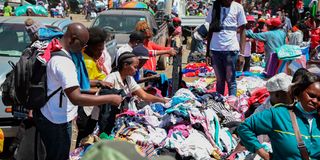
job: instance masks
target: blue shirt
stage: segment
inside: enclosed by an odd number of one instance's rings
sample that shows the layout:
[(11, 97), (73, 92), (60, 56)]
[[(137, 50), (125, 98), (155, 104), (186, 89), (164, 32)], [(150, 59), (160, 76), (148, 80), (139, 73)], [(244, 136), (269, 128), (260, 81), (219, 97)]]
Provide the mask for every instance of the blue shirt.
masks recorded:
[(268, 58), (271, 53), (275, 53), (275, 50), (285, 44), (286, 34), (286, 32), (285, 31), (281, 29), (276, 29), (278, 30), (273, 30), (265, 32), (255, 33), (254, 34), (252, 30), (247, 30), (246, 32), (246, 36), (257, 40), (262, 41), (265, 43), (265, 51), (267, 55), (266, 55)]

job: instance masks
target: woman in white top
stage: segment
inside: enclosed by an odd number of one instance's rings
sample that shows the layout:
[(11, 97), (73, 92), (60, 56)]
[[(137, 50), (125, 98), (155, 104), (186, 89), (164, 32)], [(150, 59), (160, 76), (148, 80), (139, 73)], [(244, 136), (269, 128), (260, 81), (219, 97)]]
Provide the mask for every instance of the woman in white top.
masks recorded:
[(137, 96), (144, 101), (151, 102), (160, 102), (164, 103), (168, 102), (168, 99), (166, 99), (151, 95), (144, 91), (136, 82), (133, 77), (135, 74), (139, 65), (139, 60), (135, 55), (130, 52), (125, 52), (119, 56), (118, 61), (117, 71), (112, 73), (104, 80), (113, 84), (115, 89), (123, 89), (126, 94), (130, 96)]

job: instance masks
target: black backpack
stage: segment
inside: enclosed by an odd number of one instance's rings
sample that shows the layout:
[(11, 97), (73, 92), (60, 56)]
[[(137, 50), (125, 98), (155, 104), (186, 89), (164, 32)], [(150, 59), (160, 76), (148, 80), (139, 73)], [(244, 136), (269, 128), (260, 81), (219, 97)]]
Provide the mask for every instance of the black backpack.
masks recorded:
[[(61, 87), (56, 89), (54, 92), (47, 96), (47, 84), (46, 63), (43, 62), (37, 59), (37, 55), (39, 54), (38, 48), (30, 47), (24, 50), (19, 60), (14, 66), (12, 62), (9, 62), (13, 68), (6, 76), (5, 82), (1, 85), (2, 97), (3, 104), (7, 106), (11, 106), (15, 107), (19, 106), (28, 109), (39, 109), (45, 105), (50, 98), (62, 89)], [(62, 56), (70, 58), (63, 51), (51, 52), (51, 57), (56, 56)]]

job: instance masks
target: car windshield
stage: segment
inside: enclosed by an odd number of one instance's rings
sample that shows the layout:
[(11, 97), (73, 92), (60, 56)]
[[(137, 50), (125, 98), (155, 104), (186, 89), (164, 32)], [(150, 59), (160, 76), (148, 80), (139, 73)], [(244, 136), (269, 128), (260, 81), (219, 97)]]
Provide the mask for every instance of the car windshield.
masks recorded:
[(20, 56), (23, 50), (31, 43), (28, 35), (26, 32), (23, 24), (7, 24), (3, 23), (1, 24), (0, 25), (0, 55), (15, 56)]
[(125, 34), (130, 33), (135, 30), (135, 26), (138, 21), (142, 20), (146, 20), (145, 17), (141, 16), (134, 16), (112, 15), (99, 15), (93, 25), (95, 27), (99, 27), (103, 28), (108, 27), (108, 29), (114, 32), (119, 33), (123, 33)]

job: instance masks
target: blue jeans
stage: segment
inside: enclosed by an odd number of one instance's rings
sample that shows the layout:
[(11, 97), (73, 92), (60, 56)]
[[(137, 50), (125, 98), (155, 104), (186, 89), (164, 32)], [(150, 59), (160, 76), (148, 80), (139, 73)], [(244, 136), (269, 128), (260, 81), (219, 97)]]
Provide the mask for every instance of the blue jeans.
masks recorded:
[(236, 73), (236, 67), (238, 56), (239, 51), (212, 51), (211, 49), (211, 58), (212, 66), (214, 69), (217, 81), (216, 85), (216, 89), (218, 93), (224, 95), (225, 89), (225, 83), (226, 81), (228, 85), (229, 95), (236, 95), (237, 91), (236, 76), (235, 71)]
[(61, 124), (55, 124), (50, 121), (45, 117), (42, 115), (41, 111), (37, 111), (34, 115), (36, 120), (36, 125), (45, 146), (46, 150), (46, 160), (65, 160), (69, 159), (69, 154), (71, 143), (71, 137), (72, 127), (71, 122), (69, 122)]

